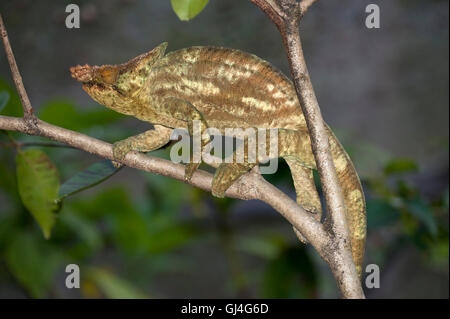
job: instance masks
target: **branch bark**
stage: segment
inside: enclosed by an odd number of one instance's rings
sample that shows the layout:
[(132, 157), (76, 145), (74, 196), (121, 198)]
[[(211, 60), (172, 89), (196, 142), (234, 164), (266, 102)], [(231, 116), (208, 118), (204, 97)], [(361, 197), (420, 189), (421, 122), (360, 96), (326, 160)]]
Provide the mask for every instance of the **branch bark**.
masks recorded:
[(300, 8), (302, 15), (304, 15), (311, 5), (318, 0), (304, 0), (300, 2)]
[(312, 149), (320, 177), (328, 214), (325, 224), (332, 234), (336, 250), (340, 254), (331, 254), (329, 263), (339, 286), (344, 297), (353, 298), (364, 298), (360, 281), (352, 258), (349, 233), (346, 217), (346, 209), (341, 188), (337, 176), (335, 167), (332, 159), (329, 142), (321, 112), (310, 78), (303, 52), (299, 29), (299, 22), (308, 9), (316, 0), (304, 0), (300, 2), (293, 0), (250, 0), (268, 16), (277, 27), (281, 34), (287, 55), (293, 80), (297, 94), (310, 134)]

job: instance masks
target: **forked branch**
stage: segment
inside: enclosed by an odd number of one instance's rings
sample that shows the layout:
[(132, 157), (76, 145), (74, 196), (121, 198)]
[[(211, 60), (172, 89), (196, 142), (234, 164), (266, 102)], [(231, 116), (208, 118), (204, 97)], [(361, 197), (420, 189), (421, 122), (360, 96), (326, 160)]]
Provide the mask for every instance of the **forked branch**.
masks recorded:
[(358, 274), (352, 259), (349, 232), (346, 217), (346, 209), (342, 192), (337, 176), (330, 149), (328, 137), (317, 99), (312, 85), (303, 52), (299, 29), (299, 22), (308, 9), (316, 0), (304, 0), (300, 2), (293, 0), (249, 0), (261, 9), (277, 27), (281, 34), (287, 55), (293, 80), (301, 107), (304, 114), (310, 135), (312, 148), (319, 174), (325, 199), (328, 215), (325, 225), (332, 234), (336, 253), (332, 254), (334, 261), (328, 260), (342, 293), (345, 297), (360, 298), (364, 297)]

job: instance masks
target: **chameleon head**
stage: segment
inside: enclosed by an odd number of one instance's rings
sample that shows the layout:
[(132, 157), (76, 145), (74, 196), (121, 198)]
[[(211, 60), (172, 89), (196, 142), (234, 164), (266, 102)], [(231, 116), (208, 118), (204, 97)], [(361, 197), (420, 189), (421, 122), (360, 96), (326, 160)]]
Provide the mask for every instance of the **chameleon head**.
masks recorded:
[(121, 102), (125, 97), (116, 86), (116, 83), (118, 75), (118, 67), (113, 65), (91, 66), (86, 64), (82, 66), (78, 65), (70, 68), (71, 75), (78, 81), (83, 83), (83, 89), (95, 100), (101, 104), (114, 109), (116, 105), (121, 104)]
[(130, 101), (135, 95), (139, 93), (144, 85), (153, 64), (163, 56), (168, 43), (163, 43), (149, 52), (142, 54), (123, 64), (115, 65), (91, 66), (86, 64), (82, 66), (78, 65), (70, 68), (71, 76), (78, 81), (83, 83), (83, 89), (95, 100), (101, 104), (116, 111), (127, 114), (127, 110), (130, 105)]

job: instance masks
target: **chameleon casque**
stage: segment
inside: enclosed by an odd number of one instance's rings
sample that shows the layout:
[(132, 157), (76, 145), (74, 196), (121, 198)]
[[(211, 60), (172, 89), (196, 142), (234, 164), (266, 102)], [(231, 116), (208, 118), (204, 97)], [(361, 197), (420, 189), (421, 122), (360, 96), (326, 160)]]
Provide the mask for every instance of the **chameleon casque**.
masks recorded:
[[(322, 207), (313, 179), (312, 171), (316, 167), (306, 123), (292, 82), (271, 64), (251, 54), (233, 49), (213, 47), (192, 47), (164, 54), (168, 43), (163, 43), (151, 51), (143, 54), (123, 64), (98, 66), (80, 65), (71, 68), (72, 77), (83, 83), (83, 89), (97, 102), (113, 110), (153, 124), (155, 128), (115, 143), (113, 150), (114, 158), (120, 161), (130, 151), (148, 152), (162, 147), (169, 142), (173, 128), (186, 128), (191, 132), (193, 120), (199, 120), (207, 127), (213, 127), (222, 131), (226, 128), (278, 128), (278, 157), (284, 158), (290, 168), (299, 204), (320, 220)], [(329, 127), (326, 127), (337, 175), (343, 191), (351, 240), (353, 258), (358, 271), (361, 275), (366, 233), (365, 201), (359, 178), (349, 157)], [(212, 194), (221, 198), (232, 183), (257, 164), (243, 163), (221, 163), (213, 177)], [(186, 179), (190, 178), (199, 164), (190, 162), (186, 167)]]

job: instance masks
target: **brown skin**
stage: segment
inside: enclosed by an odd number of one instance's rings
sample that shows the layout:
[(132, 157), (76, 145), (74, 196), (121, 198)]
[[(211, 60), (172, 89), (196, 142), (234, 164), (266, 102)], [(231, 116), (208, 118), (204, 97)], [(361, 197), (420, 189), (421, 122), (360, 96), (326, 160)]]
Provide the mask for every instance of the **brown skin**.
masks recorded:
[[(312, 169), (316, 169), (307, 127), (292, 82), (269, 63), (253, 55), (232, 49), (209, 47), (194, 47), (180, 50), (164, 55), (166, 43), (121, 65), (89, 66), (77, 66), (71, 68), (72, 77), (83, 83), (83, 88), (93, 99), (111, 109), (154, 124), (156, 130), (151, 130), (115, 143), (114, 156), (119, 162), (130, 151), (150, 151), (160, 148), (168, 142), (172, 128), (188, 128), (191, 134), (193, 120), (200, 120), (204, 127), (215, 127), (223, 133), (225, 128), (279, 128), (278, 143), (279, 157), (284, 158), (290, 167), (297, 195), (297, 202), (319, 219), (322, 209), (312, 176)], [(330, 129), (326, 126), (329, 136), (331, 151), (340, 184), (343, 190), (351, 241), (353, 258), (358, 271), (361, 275), (366, 232), (365, 200), (359, 178), (349, 157)], [(218, 168), (213, 180), (212, 193), (221, 198), (232, 183), (256, 164), (223, 163)], [(190, 178), (199, 163), (191, 163), (186, 166), (186, 179)], [(300, 239), (304, 238), (296, 231)]]

